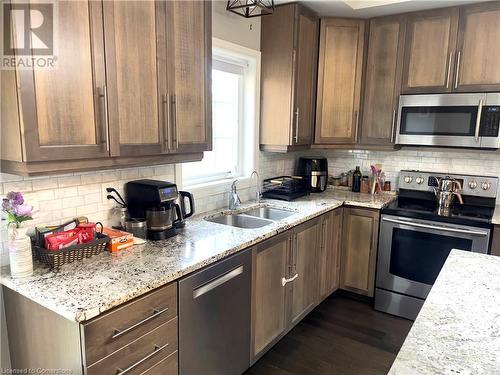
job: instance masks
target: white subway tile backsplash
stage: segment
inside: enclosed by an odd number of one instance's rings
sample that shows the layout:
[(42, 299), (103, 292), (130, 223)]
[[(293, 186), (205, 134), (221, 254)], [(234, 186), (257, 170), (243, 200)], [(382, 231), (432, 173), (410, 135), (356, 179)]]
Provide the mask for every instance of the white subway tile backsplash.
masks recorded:
[(32, 187), (32, 183), (33, 182), (29, 181), (19, 180), (21, 181), (17, 181), (7, 182), (3, 183), (3, 187), (6, 192), (13, 191), (30, 192), (33, 190)]
[(73, 197), (78, 195), (78, 189), (75, 185), (75, 187), (62, 188), (56, 189), (54, 190), (54, 194), (55, 198), (60, 198)]
[(68, 176), (58, 177), (58, 184), (60, 188), (68, 187), (73, 186), (77, 186), (81, 185), (81, 175), (77, 175), (71, 176), (72, 175)]
[[(111, 208), (115, 206), (115, 202), (106, 199), (106, 187), (114, 187), (124, 196), (124, 184), (128, 181), (141, 178), (149, 178), (175, 181), (175, 165), (170, 165), (156, 166), (107, 171), (101, 171), (32, 178), (26, 178), (0, 173), (0, 193), (3, 195), (12, 190), (24, 192), (27, 204), (33, 204), (37, 211), (34, 220), (26, 225), (59, 223), (79, 215), (87, 216), (94, 221), (108, 222)], [(368, 174), (371, 164), (380, 163), (392, 185), (396, 190), (398, 177), (401, 169), (416, 169), (440, 172), (482, 174), (500, 176), (500, 153), (488, 152), (470, 152), (402, 150), (391, 152), (381, 152), (358, 150), (321, 151), (316, 150), (281, 154), (260, 152), (258, 169), (261, 180), (277, 176), (294, 174), (296, 161), (301, 156), (324, 156), (328, 158), (330, 175), (336, 175), (360, 165), (363, 174)], [(229, 184), (227, 188), (217, 193), (195, 195), (196, 212), (201, 213), (227, 207)], [(239, 194), (243, 202), (254, 198), (254, 188), (240, 188)]]

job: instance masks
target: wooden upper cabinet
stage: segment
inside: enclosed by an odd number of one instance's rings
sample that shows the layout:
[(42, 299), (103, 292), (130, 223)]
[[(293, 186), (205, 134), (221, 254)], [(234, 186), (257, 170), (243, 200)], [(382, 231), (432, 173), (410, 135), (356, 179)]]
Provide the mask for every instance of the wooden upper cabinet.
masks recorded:
[(297, 28), (295, 37), (296, 41), (295, 66), (295, 80), (294, 107), (295, 122), (292, 131), (293, 136), (292, 143), (295, 145), (310, 145), (313, 141), (315, 114), (316, 84), (317, 80), (318, 30), (318, 21), (315, 15), (309, 12), (304, 7), (298, 6), (296, 8), (295, 20)]
[[(23, 150), (23, 161), (41, 161), (105, 157), (109, 155), (109, 141), (104, 98), (101, 93), (105, 85), (104, 48), (102, 29), (102, 3), (97, 1), (80, 1), (76, 2), (60, 2), (54, 9), (58, 27), (54, 35), (55, 53), (57, 57), (54, 69), (38, 68), (18, 70), (20, 92), (19, 99), (21, 103), (24, 144)], [(19, 26), (14, 28), (20, 32), (23, 28)]]
[(460, 11), (460, 18), (458, 44), (457, 43), (458, 59), (457, 74), (454, 88), (458, 91), (496, 91), (500, 90), (500, 70), (498, 66), (500, 59), (500, 10), (500, 1), (463, 7)]
[(341, 272), (340, 285), (342, 289), (348, 290), (371, 297), (374, 296), (375, 270), (377, 251), (379, 224), (379, 218), (380, 214), (378, 210), (350, 208), (344, 209), (343, 226), (342, 252), (341, 257)]
[(171, 56), (167, 56), (169, 89), (167, 106), (170, 110), (168, 122), (168, 129), (171, 133), (171, 141), (169, 145), (171, 152), (195, 152), (211, 150), (212, 146), (211, 79), (211, 2), (205, 1), (167, 1), (167, 51)]
[(444, 92), (452, 91), (453, 83), (453, 73), (455, 69), (455, 51), (457, 36), (459, 13), (459, 8), (446, 8), (410, 14), (408, 18), (405, 49), (402, 93), (421, 93)]
[(321, 20), (317, 102), (315, 140), (315, 144), (355, 144), (357, 136), (357, 125), (359, 117), (361, 84), (362, 76), (365, 22), (361, 20), (339, 19), (326, 18)]
[(405, 30), (405, 19), (398, 16), (373, 19), (370, 23), (370, 28), (366, 69), (363, 109), (360, 131), (360, 143), (364, 145), (394, 146), (394, 132), (398, 102), (400, 91), (403, 61)]
[(262, 70), (261, 89), (261, 104), (260, 139), (261, 149), (271, 151), (287, 151), (296, 149), (307, 148), (313, 141), (316, 83), (318, 44), (318, 19), (313, 13), (303, 6), (295, 3), (276, 7), (275, 11), (271, 17), (262, 17), (261, 32)]
[[(161, 14), (161, 6), (152, 1), (104, 1), (104, 27), (106, 46), (107, 95), (113, 156), (150, 155), (163, 153), (166, 140), (163, 133), (165, 120), (163, 117), (165, 113), (162, 109), (162, 98), (166, 93), (166, 48), (157, 42), (164, 41), (165, 26), (165, 14)], [(164, 34), (157, 37), (157, 32)]]

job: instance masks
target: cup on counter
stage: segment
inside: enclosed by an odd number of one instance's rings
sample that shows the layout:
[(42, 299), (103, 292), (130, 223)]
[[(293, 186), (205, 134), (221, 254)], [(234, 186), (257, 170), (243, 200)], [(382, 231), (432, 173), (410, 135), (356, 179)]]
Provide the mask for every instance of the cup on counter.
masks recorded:
[(147, 229), (146, 220), (142, 219), (138, 219), (132, 218), (125, 221), (125, 228), (126, 232), (133, 234), (134, 237), (145, 239), (147, 238)]
[(370, 193), (370, 180), (368, 176), (362, 176), (361, 183), (360, 192), (363, 193)]

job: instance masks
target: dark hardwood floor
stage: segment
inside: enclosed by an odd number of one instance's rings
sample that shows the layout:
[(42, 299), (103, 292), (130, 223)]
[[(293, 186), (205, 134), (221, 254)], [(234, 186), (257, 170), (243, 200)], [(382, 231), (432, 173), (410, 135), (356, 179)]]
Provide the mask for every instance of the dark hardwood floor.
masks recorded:
[(357, 301), (344, 296), (334, 295), (327, 299), (315, 309), (252, 367), (244, 374), (249, 375), (333, 374), (386, 374), (390, 368), (413, 322), (375, 311), (369, 304)]

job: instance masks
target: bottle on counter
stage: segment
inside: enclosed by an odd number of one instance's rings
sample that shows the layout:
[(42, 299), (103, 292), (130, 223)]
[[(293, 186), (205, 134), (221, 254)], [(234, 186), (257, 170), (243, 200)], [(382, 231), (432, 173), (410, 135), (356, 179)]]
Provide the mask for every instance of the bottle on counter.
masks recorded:
[(356, 166), (356, 168), (353, 174), (353, 178), (352, 189), (353, 192), (360, 192), (361, 188), (361, 184), (362, 174), (359, 166)]

